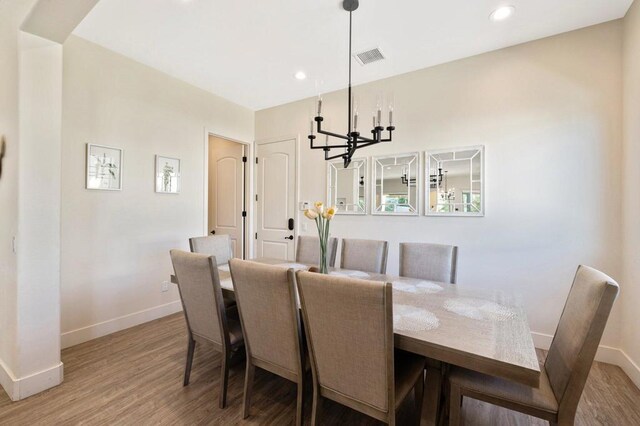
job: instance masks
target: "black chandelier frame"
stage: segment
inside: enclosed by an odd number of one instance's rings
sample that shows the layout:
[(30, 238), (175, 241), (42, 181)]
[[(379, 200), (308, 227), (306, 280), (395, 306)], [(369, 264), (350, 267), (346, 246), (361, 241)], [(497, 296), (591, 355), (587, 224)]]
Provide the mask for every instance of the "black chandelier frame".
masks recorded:
[[(383, 134), (385, 127), (381, 125), (381, 110), (378, 108), (377, 126), (374, 118), (374, 126), (371, 132), (371, 137), (366, 137), (356, 130), (357, 126), (357, 116), (352, 118), (353, 101), (352, 96), (352, 13), (359, 7), (359, 0), (343, 0), (343, 8), (349, 12), (349, 71), (348, 94), (348, 127), (349, 131), (345, 134), (340, 134), (328, 131), (322, 129), (322, 123), (324, 119), (321, 114), (322, 99), (318, 100), (318, 114), (314, 119), (316, 126), (316, 131), (318, 135), (322, 134), (327, 136), (327, 140), (324, 145), (315, 145), (316, 135), (312, 132), (308, 137), (311, 149), (320, 149), (324, 151), (325, 161), (341, 158), (344, 160), (344, 168), (348, 167), (356, 150), (383, 142), (392, 142), (392, 134), (395, 128), (392, 124), (392, 113), (390, 110), (390, 122), (386, 129), (388, 132), (388, 137), (383, 139)], [(329, 137), (340, 139), (346, 141), (338, 144), (328, 144)], [(330, 154), (331, 149), (345, 149), (344, 153), (333, 155)]]

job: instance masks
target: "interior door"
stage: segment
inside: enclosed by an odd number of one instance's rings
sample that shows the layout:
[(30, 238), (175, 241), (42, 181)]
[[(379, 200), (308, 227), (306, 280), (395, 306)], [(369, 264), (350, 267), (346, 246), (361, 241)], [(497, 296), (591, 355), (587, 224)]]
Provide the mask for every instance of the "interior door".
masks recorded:
[(230, 235), (234, 257), (243, 258), (244, 204), (244, 145), (210, 135), (209, 142), (209, 217), (208, 221), (210, 234), (224, 234)]
[(296, 139), (290, 139), (275, 142), (257, 145), (257, 170), (256, 174), (257, 192), (257, 220), (256, 253), (257, 257), (266, 257), (289, 260), (295, 260), (295, 227), (293, 222), (295, 218), (296, 208)]

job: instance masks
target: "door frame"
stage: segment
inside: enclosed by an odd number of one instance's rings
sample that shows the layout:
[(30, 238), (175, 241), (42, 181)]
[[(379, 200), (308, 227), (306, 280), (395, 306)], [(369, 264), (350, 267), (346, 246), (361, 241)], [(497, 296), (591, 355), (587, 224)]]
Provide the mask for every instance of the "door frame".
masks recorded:
[(254, 245), (249, 243), (254, 232), (254, 205), (251, 201), (254, 197), (254, 168), (249, 165), (255, 163), (255, 152), (253, 142), (248, 142), (229, 137), (215, 132), (205, 127), (204, 132), (204, 156), (203, 167), (204, 175), (203, 180), (204, 184), (203, 205), (203, 235), (209, 235), (208, 221), (209, 193), (209, 137), (211, 136), (227, 140), (231, 142), (242, 144), (245, 148), (245, 154), (247, 161), (245, 168), (244, 177), (245, 196), (244, 205), (246, 206), (247, 216), (243, 222), (244, 245), (247, 259), (253, 258), (254, 254)]
[[(258, 188), (257, 175), (255, 171), (257, 165), (255, 161), (257, 157), (258, 146), (290, 140), (294, 140), (295, 158), (296, 164), (294, 170), (295, 170), (294, 183), (294, 219), (295, 223), (293, 232), (294, 238), (294, 254), (297, 250), (297, 238), (299, 234), (300, 220), (299, 208), (300, 200), (300, 134), (290, 135), (267, 138), (255, 141), (255, 146), (252, 165), (253, 177), (252, 188)], [(253, 238), (257, 227), (257, 214), (253, 216), (252, 225), (253, 232), (250, 233), (253, 243), (251, 252), (256, 254), (257, 246), (257, 240)], [(257, 211), (257, 201), (255, 201), (255, 189), (251, 196), (253, 211)]]

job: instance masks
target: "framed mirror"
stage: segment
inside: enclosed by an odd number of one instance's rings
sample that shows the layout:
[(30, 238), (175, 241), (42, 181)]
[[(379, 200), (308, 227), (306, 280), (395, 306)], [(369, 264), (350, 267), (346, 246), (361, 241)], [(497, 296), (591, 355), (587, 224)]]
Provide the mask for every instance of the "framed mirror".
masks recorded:
[(327, 192), (327, 197), (329, 204), (337, 206), (337, 214), (366, 214), (366, 208), (367, 202), (366, 198), (367, 178), (367, 163), (366, 159), (353, 159), (347, 168), (344, 168), (344, 164), (343, 160), (328, 163)]
[(484, 146), (476, 146), (462, 148), (428, 151), (426, 155), (426, 195), (426, 214), (442, 216), (484, 216)]
[(397, 155), (374, 157), (372, 161), (373, 173), (373, 194), (372, 213), (379, 215), (419, 215), (419, 181), (418, 177), (420, 153), (410, 153)]

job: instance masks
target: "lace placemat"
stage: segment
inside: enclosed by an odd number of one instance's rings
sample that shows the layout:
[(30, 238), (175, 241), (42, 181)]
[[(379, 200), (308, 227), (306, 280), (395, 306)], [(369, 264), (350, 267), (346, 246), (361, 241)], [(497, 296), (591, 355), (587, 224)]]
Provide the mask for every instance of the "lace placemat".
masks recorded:
[(404, 331), (425, 331), (432, 330), (440, 326), (440, 320), (430, 311), (420, 308), (408, 305), (393, 305), (393, 311), (394, 329)]
[(342, 270), (340, 271), (331, 271), (329, 275), (342, 276), (361, 278), (367, 278), (371, 276), (367, 273), (362, 271), (350, 270)]
[(306, 270), (309, 269), (309, 266), (303, 264), (295, 263), (280, 263), (280, 264), (273, 265), (275, 266), (282, 267), (288, 269), (302, 270)]
[(435, 283), (427, 281), (421, 281), (414, 283), (407, 282), (403, 281), (394, 281), (392, 284), (394, 290), (400, 291), (408, 293), (419, 294), (436, 293), (442, 291), (443, 287)]
[(505, 321), (514, 318), (516, 314), (511, 308), (494, 302), (480, 299), (464, 298), (459, 299), (448, 299), (444, 301), (443, 307), (448, 311), (473, 319), (482, 320)]

